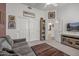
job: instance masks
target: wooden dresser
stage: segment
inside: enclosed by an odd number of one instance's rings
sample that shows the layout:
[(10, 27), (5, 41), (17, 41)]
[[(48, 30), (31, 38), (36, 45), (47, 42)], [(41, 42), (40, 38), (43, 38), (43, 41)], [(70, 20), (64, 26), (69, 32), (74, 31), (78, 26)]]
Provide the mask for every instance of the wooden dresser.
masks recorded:
[(69, 46), (74, 48), (79, 49), (79, 36), (71, 35), (61, 35), (61, 43)]

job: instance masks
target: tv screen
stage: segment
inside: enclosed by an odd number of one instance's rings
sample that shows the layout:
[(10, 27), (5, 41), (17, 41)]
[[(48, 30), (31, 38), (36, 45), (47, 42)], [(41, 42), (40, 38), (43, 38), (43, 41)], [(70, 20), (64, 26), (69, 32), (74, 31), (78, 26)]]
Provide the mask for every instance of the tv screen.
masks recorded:
[(77, 23), (68, 23), (67, 26), (67, 31), (79, 31), (79, 22), (75, 22)]

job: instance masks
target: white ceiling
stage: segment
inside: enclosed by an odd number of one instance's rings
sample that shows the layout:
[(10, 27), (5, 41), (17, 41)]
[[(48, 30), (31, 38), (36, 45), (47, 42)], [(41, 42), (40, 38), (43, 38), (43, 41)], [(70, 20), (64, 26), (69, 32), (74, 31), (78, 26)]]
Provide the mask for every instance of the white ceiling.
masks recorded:
[[(55, 8), (59, 6), (67, 5), (69, 3), (52, 3), (48, 5), (45, 4), (47, 3), (23, 3), (24, 5), (28, 5), (30, 7), (36, 8), (42, 10), (50, 10)], [(56, 5), (58, 6), (55, 6)]]
[(46, 3), (24, 3), (24, 4), (29, 6), (30, 7), (36, 8), (41, 10), (45, 10), (52, 9), (56, 6), (54, 6), (51, 4), (47, 6)]

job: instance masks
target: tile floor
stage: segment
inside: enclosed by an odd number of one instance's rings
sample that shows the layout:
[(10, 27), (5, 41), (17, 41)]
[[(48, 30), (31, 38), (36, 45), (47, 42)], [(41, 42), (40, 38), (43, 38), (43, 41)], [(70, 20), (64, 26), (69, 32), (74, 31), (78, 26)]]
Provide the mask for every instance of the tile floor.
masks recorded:
[(46, 43), (56, 48), (61, 51), (62, 51), (67, 54), (71, 56), (79, 56), (79, 50), (68, 46), (62, 44), (54, 40), (45, 40), (43, 41), (36, 41), (28, 42), (30, 46), (32, 46), (43, 43)]

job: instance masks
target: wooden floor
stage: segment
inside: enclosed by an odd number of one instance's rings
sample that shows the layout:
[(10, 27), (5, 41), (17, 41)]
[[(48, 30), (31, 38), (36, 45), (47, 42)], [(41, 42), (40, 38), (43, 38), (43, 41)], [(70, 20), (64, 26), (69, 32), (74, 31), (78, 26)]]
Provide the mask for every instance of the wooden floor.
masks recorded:
[(37, 56), (62, 56), (66, 55), (66, 54), (62, 52), (51, 46), (45, 43), (41, 43), (43, 44), (40, 44), (33, 46), (32, 47), (33, 50)]

